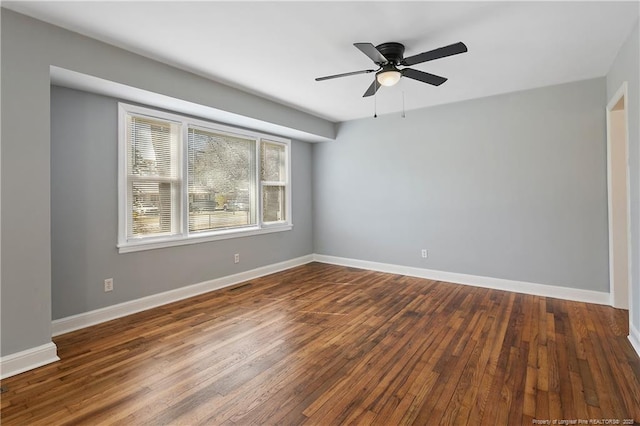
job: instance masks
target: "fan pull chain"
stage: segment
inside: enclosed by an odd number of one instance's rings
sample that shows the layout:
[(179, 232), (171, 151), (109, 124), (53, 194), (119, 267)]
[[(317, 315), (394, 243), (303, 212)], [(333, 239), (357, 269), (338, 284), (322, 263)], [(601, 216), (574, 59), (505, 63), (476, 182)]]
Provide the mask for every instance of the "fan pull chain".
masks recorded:
[[(377, 90), (375, 90), (374, 95), (374, 118), (377, 118)], [(376, 82), (376, 78), (374, 75), (374, 85)], [(375, 89), (376, 89), (375, 85), (374, 88)]]
[(405, 109), (405, 93), (406, 92), (402, 91), (402, 118), (406, 118)]

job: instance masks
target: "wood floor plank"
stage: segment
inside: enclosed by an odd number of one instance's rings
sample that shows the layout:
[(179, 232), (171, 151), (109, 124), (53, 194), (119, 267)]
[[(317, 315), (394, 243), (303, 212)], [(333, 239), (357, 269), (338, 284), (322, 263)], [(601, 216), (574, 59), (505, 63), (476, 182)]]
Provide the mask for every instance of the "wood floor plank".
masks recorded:
[(185, 424), (194, 425), (295, 425), (526, 424), (539, 420), (640, 420), (640, 360), (627, 339), (628, 313), (608, 307), (474, 287), (318, 263), (309, 264), (187, 299), (54, 338), (61, 361), (1, 381), (7, 391), (0, 395), (0, 420), (3, 425), (101, 424), (108, 425)]
[(477, 400), (470, 414), (469, 419), (469, 424), (482, 424), (483, 421), (491, 421), (493, 411), (496, 407), (494, 399), (497, 395), (493, 388), (496, 377), (503, 377), (504, 373), (504, 361), (501, 363), (501, 355), (503, 352), (505, 336), (513, 306), (514, 294), (502, 293), (500, 300), (496, 299), (497, 304), (495, 309), (489, 311), (496, 317), (494, 332), (488, 342), (491, 348), (491, 352), (489, 358), (489, 363), (486, 369), (479, 387)]

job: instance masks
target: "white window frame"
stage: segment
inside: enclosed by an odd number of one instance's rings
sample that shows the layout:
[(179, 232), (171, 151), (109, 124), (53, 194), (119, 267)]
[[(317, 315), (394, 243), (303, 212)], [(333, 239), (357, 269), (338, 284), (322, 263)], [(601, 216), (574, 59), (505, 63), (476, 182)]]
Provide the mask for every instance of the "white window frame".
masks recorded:
[[(287, 223), (290, 217), (291, 210), (290, 209), (290, 198), (287, 190), (290, 186), (289, 180), (290, 178), (290, 150), (287, 145), (285, 148), (286, 161), (284, 173), (285, 173), (285, 181), (263, 181), (259, 175), (257, 179), (258, 183), (258, 192), (260, 207), (258, 211), (260, 215), (259, 219), (261, 221), (263, 227), (280, 226)], [(263, 192), (265, 187), (285, 187), (285, 220), (265, 222), (263, 220), (263, 208), (262, 204), (263, 200)], [(271, 140), (267, 138), (263, 138), (259, 143), (260, 151), (263, 143), (272, 144), (279, 144), (280, 142)], [(257, 166), (257, 172), (260, 173), (260, 163)], [(258, 161), (260, 161), (260, 156), (261, 152), (258, 152)]]
[[(285, 138), (253, 131), (242, 129), (145, 107), (118, 102), (118, 240), (117, 247), (120, 253), (124, 253), (243, 237), (291, 230), (293, 226), (292, 219), (291, 180), (291, 141)], [(253, 139), (255, 143), (255, 196), (252, 200), (256, 210), (256, 224), (241, 227), (189, 233), (188, 217), (189, 213), (188, 198), (188, 132), (190, 127), (196, 128)], [(127, 234), (128, 215), (132, 213), (128, 211), (127, 136), (126, 118), (129, 114), (146, 116), (151, 118), (182, 123), (180, 143), (181, 163), (178, 168), (182, 185), (180, 215), (175, 219), (179, 222), (174, 225), (180, 232), (174, 235), (153, 236), (129, 238)], [(274, 222), (263, 222), (262, 204), (263, 196), (262, 192), (263, 184), (260, 173), (260, 160), (262, 141), (284, 145), (286, 154), (285, 178), (285, 220)]]

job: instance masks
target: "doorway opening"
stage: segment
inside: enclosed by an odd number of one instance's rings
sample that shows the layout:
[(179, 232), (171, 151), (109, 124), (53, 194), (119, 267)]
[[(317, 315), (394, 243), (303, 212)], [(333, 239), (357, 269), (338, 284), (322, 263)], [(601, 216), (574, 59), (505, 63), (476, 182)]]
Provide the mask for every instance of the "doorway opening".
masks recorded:
[(610, 295), (611, 305), (616, 308), (629, 309), (631, 274), (630, 244), (631, 240), (630, 229), (630, 189), (629, 174), (627, 84), (625, 81), (609, 102), (606, 109), (607, 129), (607, 165), (608, 199), (609, 241), (609, 261)]

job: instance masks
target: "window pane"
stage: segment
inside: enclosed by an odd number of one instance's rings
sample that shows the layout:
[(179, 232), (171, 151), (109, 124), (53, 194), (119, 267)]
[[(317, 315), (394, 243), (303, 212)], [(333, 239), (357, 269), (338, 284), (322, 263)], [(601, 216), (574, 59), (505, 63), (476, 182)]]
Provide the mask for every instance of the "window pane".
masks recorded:
[(175, 232), (172, 225), (176, 213), (175, 198), (171, 183), (157, 182), (132, 182), (129, 189), (130, 193), (130, 210), (128, 231), (129, 237), (153, 236), (155, 234), (167, 234)]
[(177, 177), (177, 168), (178, 142), (180, 125), (176, 123), (143, 117), (129, 115), (127, 120), (128, 148), (128, 174), (138, 176)]
[(285, 191), (283, 186), (263, 186), (263, 222), (273, 222), (286, 220), (285, 207)]
[(261, 146), (261, 181), (279, 182), (283, 182), (286, 180), (285, 169), (285, 146), (282, 144), (263, 142)]
[(188, 165), (189, 175), (188, 179), (189, 201), (189, 231), (202, 231), (251, 225), (256, 224), (254, 203), (255, 195), (255, 140), (192, 128), (189, 130)]

